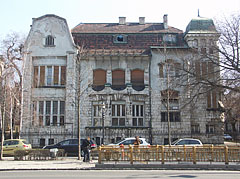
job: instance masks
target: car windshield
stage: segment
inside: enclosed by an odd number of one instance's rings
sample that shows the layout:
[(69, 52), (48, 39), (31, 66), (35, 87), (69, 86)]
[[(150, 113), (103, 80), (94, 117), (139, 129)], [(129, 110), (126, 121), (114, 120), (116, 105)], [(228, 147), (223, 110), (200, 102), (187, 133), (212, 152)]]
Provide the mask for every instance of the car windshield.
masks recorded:
[(115, 144), (122, 143), (125, 139), (121, 139), (123, 140), (119, 140), (113, 144)]
[(176, 140), (173, 142), (172, 141), (172, 145), (175, 145), (179, 140), (180, 139)]

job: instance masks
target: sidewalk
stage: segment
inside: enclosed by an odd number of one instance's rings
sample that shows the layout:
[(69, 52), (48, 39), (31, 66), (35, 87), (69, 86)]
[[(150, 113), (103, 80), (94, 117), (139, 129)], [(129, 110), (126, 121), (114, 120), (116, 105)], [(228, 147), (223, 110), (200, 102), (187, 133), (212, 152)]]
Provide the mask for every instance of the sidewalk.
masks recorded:
[(139, 162), (135, 162), (132, 166), (129, 162), (125, 162), (119, 163), (111, 162), (103, 164), (98, 164), (98, 160), (93, 160), (89, 162), (80, 161), (75, 157), (66, 157), (60, 158), (56, 160), (46, 160), (24, 161), (17, 161), (13, 160), (13, 157), (4, 157), (4, 160), (0, 161), (0, 171), (23, 170), (217, 170), (236, 171), (240, 171), (240, 163), (230, 163), (228, 166), (223, 163), (211, 163), (213, 164), (201, 162), (195, 165), (190, 162), (186, 162), (178, 163), (176, 162), (163, 164), (154, 162), (148, 164)]
[(0, 161), (0, 171), (13, 170), (87, 170), (95, 168), (95, 164), (97, 163), (97, 160), (95, 160), (88, 162), (83, 162), (81, 159), (80, 161), (76, 158), (78, 157), (66, 157), (55, 160), (45, 160), (25, 161), (17, 161), (13, 160), (13, 157), (4, 157), (4, 160)]

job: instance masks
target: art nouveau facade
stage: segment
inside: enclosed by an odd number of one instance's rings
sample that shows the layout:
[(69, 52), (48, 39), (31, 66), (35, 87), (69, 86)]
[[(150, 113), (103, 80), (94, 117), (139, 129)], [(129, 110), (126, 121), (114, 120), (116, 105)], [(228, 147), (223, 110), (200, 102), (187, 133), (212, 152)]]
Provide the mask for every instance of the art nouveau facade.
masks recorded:
[[(214, 68), (207, 61), (203, 63), (196, 63), (191, 47), (201, 50), (200, 46), (207, 50), (212, 50), (205, 44), (214, 43), (218, 40), (218, 35), (211, 20), (201, 18), (191, 21), (185, 33), (178, 29), (168, 26), (167, 15), (163, 19), (163, 23), (145, 23), (145, 17), (140, 17), (138, 23), (128, 23), (124, 17), (119, 17), (119, 23), (79, 24), (70, 32), (65, 19), (52, 15), (46, 15), (33, 20), (30, 32), (25, 44), (25, 57), (23, 88), (23, 108), (21, 137), (28, 139), (34, 146), (40, 146), (57, 142), (69, 138), (76, 138), (78, 133), (78, 109), (80, 109), (80, 129), (82, 137), (91, 136), (98, 144), (114, 142), (122, 138), (136, 135), (147, 138), (153, 144), (165, 144), (168, 138), (167, 101), (169, 101), (170, 126), (172, 139), (187, 137), (194, 137), (199, 138), (205, 143), (222, 143), (222, 124), (217, 105), (220, 96), (212, 90), (205, 94), (200, 96), (194, 105), (186, 105), (194, 91), (190, 89), (182, 68), (187, 60), (195, 64), (197, 70), (205, 70), (206, 63), (209, 70)], [(195, 25), (199, 22), (205, 25)], [(166, 95), (168, 90), (170, 95)]]

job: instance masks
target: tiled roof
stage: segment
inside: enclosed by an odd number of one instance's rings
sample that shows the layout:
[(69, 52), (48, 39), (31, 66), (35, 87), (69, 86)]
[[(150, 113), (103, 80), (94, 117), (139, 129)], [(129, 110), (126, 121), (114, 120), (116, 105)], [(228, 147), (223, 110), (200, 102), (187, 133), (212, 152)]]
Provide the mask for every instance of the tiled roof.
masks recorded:
[(212, 19), (205, 18), (201, 17), (197, 17), (197, 18), (191, 20), (186, 29), (186, 33), (190, 33), (188, 32), (195, 33), (193, 32), (198, 33), (205, 32), (209, 33), (214, 32), (216, 33), (217, 32), (213, 21)]
[(117, 23), (82, 23), (78, 25), (71, 30), (72, 33), (183, 33), (183, 31), (173, 27), (169, 26), (168, 25), (168, 29), (164, 29), (163, 23), (148, 23), (144, 24), (134, 23), (127, 23), (123, 25), (121, 25)]

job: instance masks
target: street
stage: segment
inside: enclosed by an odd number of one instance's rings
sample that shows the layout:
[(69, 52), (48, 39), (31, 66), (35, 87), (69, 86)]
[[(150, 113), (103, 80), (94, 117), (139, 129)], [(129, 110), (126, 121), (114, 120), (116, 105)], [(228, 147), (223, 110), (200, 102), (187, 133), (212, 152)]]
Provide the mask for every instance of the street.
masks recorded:
[(73, 179), (78, 178), (103, 179), (108, 179), (117, 178), (121, 179), (125, 178), (130, 179), (136, 179), (141, 178), (145, 179), (158, 178), (162, 179), (171, 178), (185, 178), (208, 179), (224, 179), (228, 178), (235, 179), (239, 179), (240, 175), (240, 171), (200, 171), (192, 170), (194, 171), (186, 170), (177, 170), (179, 171), (173, 170), (56, 170), (42, 170), (37, 171), (0, 171), (0, 179), (25, 179), (29, 178), (34, 179), (49, 179), (47, 178), (56, 179), (64, 179), (69, 178)]

